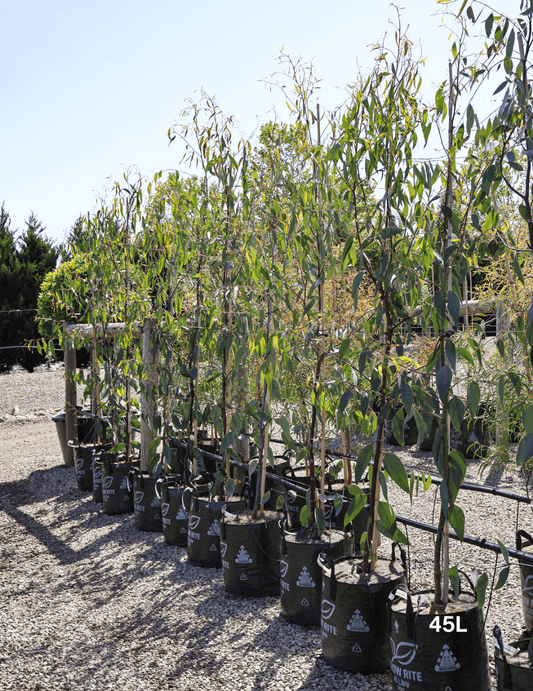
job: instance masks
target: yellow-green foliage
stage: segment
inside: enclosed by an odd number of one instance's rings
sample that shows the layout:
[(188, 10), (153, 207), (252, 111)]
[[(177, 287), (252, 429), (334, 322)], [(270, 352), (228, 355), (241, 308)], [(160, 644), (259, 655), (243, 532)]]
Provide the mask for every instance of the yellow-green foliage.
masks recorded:
[[(49, 338), (60, 335), (62, 321), (83, 321), (87, 309), (90, 287), (87, 280), (88, 255), (81, 254), (62, 264), (53, 271), (47, 274), (41, 286), (41, 290), (38, 299), (38, 308), (39, 330), (42, 335)], [(74, 291), (73, 285), (77, 286)]]

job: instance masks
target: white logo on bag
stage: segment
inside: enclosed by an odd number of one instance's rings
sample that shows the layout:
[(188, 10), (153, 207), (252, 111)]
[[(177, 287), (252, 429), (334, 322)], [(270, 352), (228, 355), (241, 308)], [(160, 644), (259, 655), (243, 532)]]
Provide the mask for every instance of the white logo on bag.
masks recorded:
[(210, 548), (211, 553), (212, 552), (216, 552), (217, 550), (217, 548), (215, 544), (212, 544)]
[(187, 532), (187, 531), (183, 526), (180, 531), (181, 534), (183, 534)]
[(138, 491), (136, 491), (134, 497), (135, 504), (136, 503), (141, 503), (143, 499), (144, 496), (144, 492)]
[(362, 652), (362, 650), (358, 644), (355, 644), (352, 649), (353, 652), (360, 653)]
[(164, 503), (162, 505), (162, 514), (165, 518), (166, 517), (170, 507), (170, 504)]
[(360, 632), (368, 632), (369, 628), (366, 622), (362, 616), (360, 610), (356, 610), (349, 623), (347, 627), (347, 631)]
[(193, 530), (197, 527), (201, 519), (202, 518), (198, 515), (190, 515), (189, 520), (189, 528)]
[(303, 598), (301, 602), (301, 606), (309, 606), (309, 603), (306, 598)]
[(242, 573), (240, 577), (240, 580), (243, 581), (247, 581), (248, 579), (245, 573)]
[(321, 606), (321, 612), (323, 619), (330, 619), (336, 609), (336, 605), (325, 599), (324, 599)]
[(304, 566), (298, 578), (297, 582), (297, 586), (308, 588), (315, 588), (315, 583), (311, 577), (306, 567)]
[(207, 532), (207, 535), (214, 536), (218, 536), (220, 535), (220, 531), (219, 524), (217, 520), (215, 520), (212, 524)]
[(83, 465), (83, 458), (77, 458), (75, 461), (75, 465), (77, 470), (81, 470)]
[(240, 564), (251, 564), (253, 561), (247, 552), (243, 545), (242, 544), (235, 560), (235, 563)]
[(107, 476), (109, 477), (106, 477), (103, 483), (104, 488), (107, 489), (111, 486), (113, 481), (113, 477), (111, 476)]
[(324, 517), (326, 521), (330, 521), (330, 520), (332, 517), (333, 510), (333, 506), (329, 505), (327, 505), (324, 510)]
[(418, 645), (414, 643), (406, 642), (401, 642), (396, 646), (392, 638), (390, 639), (392, 656), (391, 659), (391, 663), (396, 662), (405, 666), (410, 664), (416, 656)]
[(176, 520), (187, 520), (188, 516), (183, 509), (183, 508), (180, 507), (180, 509), (177, 515), (176, 516)]
[(221, 541), (220, 544), (221, 556), (224, 557), (225, 557), (227, 549), (227, 543), (225, 543)]
[(435, 672), (449, 672), (457, 670), (461, 667), (448, 645), (445, 644), (440, 654), (439, 658), (435, 667)]
[(100, 480), (101, 478), (101, 466), (95, 466), (93, 469), (93, 478), (96, 480)]
[(529, 575), (526, 579), (524, 587), (522, 591), (523, 593), (527, 593), (529, 596), (533, 596), (533, 575)]
[(280, 573), (281, 577), (285, 577), (286, 573), (287, 573), (289, 564), (286, 562), (282, 560), (280, 562)]

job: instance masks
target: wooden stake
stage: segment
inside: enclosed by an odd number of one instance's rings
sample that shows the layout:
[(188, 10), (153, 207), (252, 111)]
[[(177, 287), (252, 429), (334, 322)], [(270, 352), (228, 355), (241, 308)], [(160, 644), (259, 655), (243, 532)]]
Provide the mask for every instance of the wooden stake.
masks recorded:
[(64, 353), (65, 375), (65, 406), (66, 426), (67, 456), (65, 464), (68, 468), (74, 466), (74, 451), (72, 447), (68, 446), (68, 442), (77, 437), (78, 432), (77, 427), (77, 399), (76, 384), (74, 378), (76, 367), (76, 353), (72, 338), (67, 331), (67, 323), (64, 326)]

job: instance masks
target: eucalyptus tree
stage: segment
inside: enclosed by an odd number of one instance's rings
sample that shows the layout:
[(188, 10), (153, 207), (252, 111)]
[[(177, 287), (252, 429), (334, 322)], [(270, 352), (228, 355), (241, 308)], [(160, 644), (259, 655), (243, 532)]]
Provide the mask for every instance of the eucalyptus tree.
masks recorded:
[[(193, 262), (198, 262), (195, 268), (198, 324), (205, 305), (199, 301), (203, 293), (207, 294), (210, 305), (210, 328), (204, 334), (208, 339), (204, 341), (207, 349), (216, 355), (217, 363), (211, 361), (206, 369), (206, 376), (212, 382), (218, 381), (220, 399), (213, 401), (210, 411), (214, 427), (222, 439), (221, 452), (225, 456), (224, 473), (229, 480), (229, 457), (227, 453), (234, 437), (230, 424), (233, 404), (232, 387), (238, 368), (234, 360), (235, 354), (242, 354), (242, 333), (236, 333), (236, 327), (245, 327), (247, 320), (240, 317), (239, 296), (242, 283), (243, 269), (241, 258), (244, 254), (245, 235), (242, 223), (239, 197), (242, 171), (246, 163), (246, 144), (240, 141), (233, 145), (233, 119), (224, 115), (210, 96), (204, 94), (198, 103), (191, 102), (185, 113), (191, 121), (175, 132), (170, 138), (180, 135), (186, 143), (185, 161), (200, 167), (203, 179), (202, 206), (197, 216), (200, 230), (199, 243)], [(195, 354), (188, 373), (196, 379), (198, 374), (196, 337), (193, 333), (190, 352)], [(210, 284), (210, 290), (204, 291), (203, 284), (207, 280)]]
[[(494, 89), (494, 95), (501, 95), (501, 106), (480, 126), (476, 136), (478, 144), (493, 151), (493, 161), (484, 174), (483, 189), (487, 194), (488, 218), (492, 227), (500, 228), (501, 210), (497, 201), (498, 187), (504, 186), (511, 195), (526, 228), (527, 246), (521, 247), (515, 234), (498, 232), (495, 238), (495, 244), (499, 254), (507, 256), (506, 271), (527, 288), (522, 269), (522, 254), (533, 252), (533, 190), (532, 186), (533, 164), (533, 126), (530, 77), (532, 68), (533, 32), (533, 3), (529, 0), (519, 0), (516, 17), (510, 16), (508, 7), (500, 8), (473, 0), (462, 3), (456, 16), (459, 23), (465, 26), (482, 28), (484, 43), (484, 63), (470, 75), (472, 89), (482, 80), (487, 80)], [(504, 405), (506, 380), (508, 378), (517, 396), (531, 388), (531, 374), (529, 358), (533, 344), (533, 299), (529, 296), (529, 310), (516, 316), (516, 338), (520, 341), (524, 366), (521, 370), (522, 376), (513, 371), (502, 372), (498, 381), (499, 404)], [(522, 415), (525, 434), (520, 443), (517, 458), (518, 465), (528, 465), (533, 455), (533, 426), (531, 419), (532, 407), (526, 405)], [(507, 351), (511, 344), (500, 339), (498, 346), (504, 360), (508, 359)], [(516, 292), (510, 279), (511, 299), (516, 305)]]
[[(340, 120), (336, 140), (328, 153), (344, 183), (345, 201), (353, 216), (353, 229), (344, 246), (341, 262), (359, 267), (352, 284), (352, 294), (355, 310), (363, 287), (372, 287), (373, 305), (360, 334), (344, 339), (339, 352), (340, 361), (349, 367), (354, 360), (359, 364), (353, 371), (353, 386), (344, 393), (340, 407), (344, 409), (353, 395), (357, 419), (368, 427), (372, 422), (374, 408), (376, 417), (375, 445), (367, 445), (360, 453), (353, 480), (359, 481), (370, 464), (370, 522), (363, 546), (363, 569), (368, 572), (375, 567), (378, 530), (396, 541), (405, 542), (406, 538), (397, 527), (393, 509), (387, 502), (386, 471), (404, 491), (412, 491), (405, 469), (397, 455), (383, 452), (385, 429), (388, 418), (392, 417), (393, 430), (402, 444), (404, 420), (418, 413), (416, 405), (424, 390), (417, 385), (418, 364), (406, 354), (412, 339), (412, 324), (422, 301), (433, 256), (432, 239), (424, 227), (424, 204), (427, 200), (427, 193), (415, 174), (413, 155), (421, 127), (427, 117), (427, 111), (419, 104), (418, 95), (421, 82), (409, 39), (398, 30), (394, 52), (378, 45), (378, 55), (373, 72), (355, 85), (351, 102)], [(360, 212), (359, 198), (367, 195), (370, 181), (376, 179), (382, 190), (382, 198), (374, 205), (365, 204), (366, 211)], [(384, 496), (380, 501), (380, 487)]]

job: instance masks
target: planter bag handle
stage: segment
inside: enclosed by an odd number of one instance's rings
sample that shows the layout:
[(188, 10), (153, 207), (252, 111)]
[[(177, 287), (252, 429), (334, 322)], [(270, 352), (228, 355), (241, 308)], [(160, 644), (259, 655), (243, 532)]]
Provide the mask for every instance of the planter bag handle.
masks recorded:
[(398, 547), (400, 553), (400, 557), (403, 567), (406, 572), (408, 571), (407, 566), (407, 555), (405, 547), (402, 544), (395, 542), (392, 543), (392, 548), (391, 561), (394, 562), (396, 561), (396, 547)]
[(293, 481), (297, 481), (297, 478), (293, 467), (289, 465), (290, 466), (287, 466), (283, 467), (281, 475), (283, 476), (281, 477), (290, 477)]
[(165, 501), (169, 500), (168, 499), (168, 481), (165, 476), (161, 476), (157, 478), (155, 483), (154, 490), (157, 497), (161, 502), (163, 495), (166, 489), (166, 494)]
[(287, 530), (287, 517), (285, 514), (278, 522), (280, 530), (280, 540), (281, 542), (280, 547), (282, 555), (287, 555), (287, 546), (286, 539), (285, 535)]
[(67, 443), (69, 447), (74, 448), (79, 448), (81, 445), (77, 437), (72, 437), (74, 438), (69, 439)]
[(134, 481), (136, 476), (138, 476), (140, 481), (140, 487), (143, 488), (144, 486), (144, 478), (141, 470), (134, 467), (132, 467), (129, 471), (127, 475), (127, 487), (129, 492), (133, 491), (132, 490)]
[(507, 660), (505, 651), (505, 647), (501, 630), (499, 626), (495, 625), (493, 629), (493, 636), (502, 656), (503, 662), (503, 690), (511, 690), (512, 688), (511, 670)]
[(225, 524), (226, 508), (227, 507), (223, 506), (220, 517), (219, 522), (220, 539), (225, 541), (226, 539), (226, 528)]
[(190, 485), (184, 489), (182, 496), (182, 508), (185, 514), (188, 514), (188, 511), (186, 509), (184, 501), (185, 501), (185, 496), (188, 491), (192, 494), (191, 503), (191, 509), (194, 505), (195, 512), (198, 508), (198, 495), (195, 487)]
[(330, 569), (330, 592), (329, 594), (332, 599), (336, 599), (337, 584), (335, 574), (335, 567), (333, 558), (328, 553), (320, 552), (317, 557), (317, 561), (319, 565), (322, 569), (327, 565)]
[(389, 595), (388, 608), (389, 612), (389, 631), (392, 624), (391, 609), (394, 600), (398, 591), (401, 591), (405, 593), (406, 605), (406, 615), (407, 635), (410, 640), (416, 641), (416, 622), (418, 617), (420, 605), (421, 597), (418, 597), (418, 601), (416, 615), (414, 612), (411, 593), (405, 584), (400, 584), (394, 588)]
[[(459, 569), (458, 572), (460, 575), (464, 576), (470, 587), (473, 595), (474, 594), (477, 598), (475, 587), (472, 581), (468, 575), (468, 574), (464, 572), (465, 571)], [(461, 592), (461, 579), (459, 579), (459, 595)]]
[[(522, 547), (528, 547), (533, 545), (533, 538), (530, 534), (523, 530), (519, 530), (516, 534), (516, 548), (518, 551), (522, 551)], [(522, 545), (522, 537), (526, 542)]]

